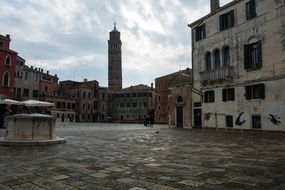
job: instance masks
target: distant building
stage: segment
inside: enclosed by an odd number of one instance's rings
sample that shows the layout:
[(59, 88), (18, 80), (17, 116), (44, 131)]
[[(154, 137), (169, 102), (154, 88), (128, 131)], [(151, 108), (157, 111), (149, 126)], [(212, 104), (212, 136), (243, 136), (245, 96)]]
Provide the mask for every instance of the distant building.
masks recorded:
[(214, 128), (228, 128), (264, 130), (285, 130), (285, 92), (284, 88), (285, 84), (285, 43), (285, 1), (245, 0), (235, 0), (220, 8), (218, 0), (211, 0), (211, 13), (190, 24), (192, 35), (193, 84), (196, 91), (193, 95), (193, 126), (197, 128), (205, 127)]
[(108, 48), (108, 86), (110, 93), (116, 92), (118, 90), (122, 89), (122, 52), (121, 54), (122, 48), (122, 43), (120, 37), (120, 33), (116, 28), (116, 24), (114, 24), (114, 29), (109, 33)]
[(116, 93), (113, 101), (114, 103), (110, 105), (113, 106), (112, 110), (114, 110), (113, 117), (114, 118), (120, 122), (142, 123), (149, 115), (152, 110), (154, 110), (154, 91), (153, 87), (148, 87), (150, 86), (140, 84), (140, 85), (133, 86), (119, 90)]
[[(160, 77), (156, 78), (155, 81), (156, 94), (155, 99), (155, 122), (158, 123), (168, 124), (169, 122), (169, 99), (170, 91), (169, 91), (171, 83), (175, 78), (181, 74), (181, 72), (187, 75), (191, 75), (191, 71), (190, 69), (187, 69), (173, 73)], [(191, 81), (191, 78), (188, 80)]]
[(67, 96), (76, 98), (76, 113), (75, 120), (78, 122), (97, 122), (99, 119), (99, 113), (98, 109), (99, 101), (98, 103), (99, 89), (99, 84), (96, 80), (90, 81), (84, 78), (84, 82), (68, 81), (61, 81), (60, 84), (59, 94), (63, 96)]
[(99, 98), (98, 115), (99, 118), (97, 119), (101, 122), (105, 122), (107, 121), (108, 113), (108, 88), (104, 87), (99, 87), (98, 91), (99, 93)]
[(1, 82), (0, 87), (0, 91), (1, 93), (4, 97), (12, 99), (14, 96), (14, 77), (16, 69), (17, 56), (17, 52), (14, 51), (10, 49), (10, 41), (11, 43), (10, 35), (6, 34), (8, 35), (4, 36), (0, 35), (0, 80)]

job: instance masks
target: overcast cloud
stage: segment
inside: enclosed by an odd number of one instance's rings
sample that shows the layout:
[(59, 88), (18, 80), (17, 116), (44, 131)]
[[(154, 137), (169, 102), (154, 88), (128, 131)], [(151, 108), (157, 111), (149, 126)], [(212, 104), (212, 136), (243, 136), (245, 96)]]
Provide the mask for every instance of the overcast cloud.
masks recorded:
[[(44, 68), (59, 76), (60, 80), (75, 80), (82, 81), (85, 77), (89, 80), (98, 80), (101, 86), (107, 86), (107, 73), (108, 65), (107, 42), (109, 33), (113, 28), (114, 20), (117, 24), (117, 28), (120, 32), (123, 45), (122, 55), (123, 71), (123, 87), (144, 83), (149, 85), (157, 77), (191, 66), (191, 47), (190, 30), (186, 25), (209, 13), (209, 0), (93, 0), (2, 0), (0, 8), (0, 35), (10, 34), (12, 39), (11, 48), (19, 53), (26, 61), (26, 65)], [(222, 6), (231, 0), (221, 0)]]

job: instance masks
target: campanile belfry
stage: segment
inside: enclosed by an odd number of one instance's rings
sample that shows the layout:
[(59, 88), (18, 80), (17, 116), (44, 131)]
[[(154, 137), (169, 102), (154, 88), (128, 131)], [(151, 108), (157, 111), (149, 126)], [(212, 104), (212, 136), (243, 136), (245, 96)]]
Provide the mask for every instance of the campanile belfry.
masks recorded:
[(122, 43), (120, 37), (120, 33), (116, 28), (116, 23), (114, 23), (114, 29), (109, 33), (108, 48), (108, 83), (109, 91), (111, 92), (115, 92), (118, 90), (122, 89), (122, 60), (121, 49)]

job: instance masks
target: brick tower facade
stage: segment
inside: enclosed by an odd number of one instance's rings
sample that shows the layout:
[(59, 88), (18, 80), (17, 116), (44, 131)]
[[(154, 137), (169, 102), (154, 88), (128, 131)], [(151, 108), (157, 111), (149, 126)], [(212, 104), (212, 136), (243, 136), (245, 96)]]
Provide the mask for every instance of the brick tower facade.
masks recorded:
[(109, 33), (108, 48), (108, 84), (109, 90), (111, 93), (119, 90), (122, 89), (122, 62), (121, 49), (122, 43), (120, 39), (120, 33), (116, 28), (116, 23), (114, 23), (114, 29)]

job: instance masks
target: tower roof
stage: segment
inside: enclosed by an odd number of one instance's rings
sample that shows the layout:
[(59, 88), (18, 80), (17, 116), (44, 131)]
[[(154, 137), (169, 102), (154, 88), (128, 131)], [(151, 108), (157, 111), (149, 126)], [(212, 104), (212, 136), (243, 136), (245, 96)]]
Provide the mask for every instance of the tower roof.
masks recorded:
[(116, 22), (114, 22), (114, 29), (110, 32), (119, 32), (116, 28)]

